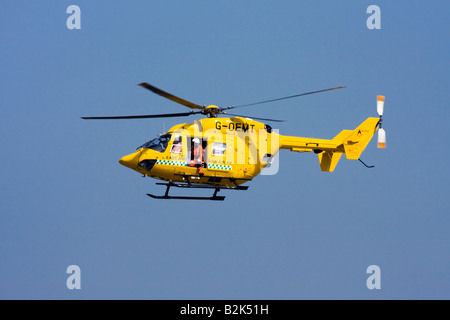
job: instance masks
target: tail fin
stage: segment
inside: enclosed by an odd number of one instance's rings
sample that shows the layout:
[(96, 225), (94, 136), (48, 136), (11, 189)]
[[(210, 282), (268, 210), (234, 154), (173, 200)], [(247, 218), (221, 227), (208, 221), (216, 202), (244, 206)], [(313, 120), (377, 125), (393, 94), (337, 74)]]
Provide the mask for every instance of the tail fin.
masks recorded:
[(368, 118), (359, 126), (354, 130), (342, 130), (332, 141), (341, 146), (333, 150), (327, 150), (318, 154), (321, 170), (325, 172), (333, 172), (337, 164), (341, 157), (344, 151), (348, 160), (357, 160), (360, 156), (370, 141), (377, 129), (378, 128), (379, 118)]
[(327, 151), (319, 154), (318, 155), (320, 166), (322, 171), (325, 172), (333, 172), (336, 166), (342, 155), (342, 152), (340, 152)]
[(345, 152), (347, 159), (352, 160), (357, 160), (360, 156), (372, 138), (378, 127), (378, 124), (380, 120), (379, 118), (367, 118), (362, 124), (352, 131), (350, 135), (343, 139), (343, 144)]

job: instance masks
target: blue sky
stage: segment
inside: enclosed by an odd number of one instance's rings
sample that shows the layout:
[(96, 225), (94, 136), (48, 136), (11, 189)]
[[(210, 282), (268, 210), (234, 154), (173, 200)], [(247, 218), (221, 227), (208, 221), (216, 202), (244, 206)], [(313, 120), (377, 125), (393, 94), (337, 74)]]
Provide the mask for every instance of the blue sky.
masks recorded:
[[(450, 242), (448, 146), (450, 46), (447, 24), (450, 4), (440, 1), (239, 1), (74, 1), (3, 1), (0, 12), (1, 65), (0, 128), (2, 138), (0, 214), (0, 299), (450, 299)], [(239, 110), (250, 116), (290, 120), (275, 126), (281, 134), (330, 139), (343, 129), (354, 129), (367, 117), (376, 115), (376, 95), (386, 95), (385, 122), (389, 148), (379, 151), (374, 138), (361, 158), (377, 168), (367, 170), (359, 162), (342, 159), (334, 173), (321, 173), (316, 155), (281, 152), (279, 173), (255, 178), (247, 192), (221, 192), (227, 196), (226, 202), (156, 201), (144, 194), (163, 192), (154, 182), (118, 164), (119, 158), (177, 123), (194, 121), (197, 117), (122, 121), (81, 121), (82, 116), (185, 112), (185, 108), (136, 86), (145, 81), (198, 104), (235, 105), (343, 85), (347, 89)], [(366, 8), (374, 4), (381, 8), (382, 30), (368, 30)], [(81, 31), (66, 28), (67, 6), (74, 4), (81, 8)], [(67, 290), (67, 266), (80, 266), (82, 290)], [(381, 270), (381, 290), (368, 290), (366, 268), (377, 264)]]

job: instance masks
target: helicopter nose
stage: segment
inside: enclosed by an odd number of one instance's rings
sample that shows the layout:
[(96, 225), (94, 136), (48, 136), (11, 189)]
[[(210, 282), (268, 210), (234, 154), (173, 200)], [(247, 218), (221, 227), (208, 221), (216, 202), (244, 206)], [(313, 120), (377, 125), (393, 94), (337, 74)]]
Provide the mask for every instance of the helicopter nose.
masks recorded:
[(139, 158), (139, 153), (135, 153), (122, 157), (119, 161), (119, 163), (131, 169), (136, 169), (138, 164)]

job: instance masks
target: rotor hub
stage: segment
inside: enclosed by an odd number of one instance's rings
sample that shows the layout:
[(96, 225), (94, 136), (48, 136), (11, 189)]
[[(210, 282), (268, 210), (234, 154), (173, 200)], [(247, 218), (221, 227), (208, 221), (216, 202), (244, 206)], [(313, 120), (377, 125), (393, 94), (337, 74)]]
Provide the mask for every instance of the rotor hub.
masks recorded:
[(218, 106), (212, 105), (210, 105), (204, 108), (206, 109), (203, 110), (203, 114), (208, 115), (208, 116), (213, 118), (217, 117), (218, 114), (222, 113), (222, 111)]

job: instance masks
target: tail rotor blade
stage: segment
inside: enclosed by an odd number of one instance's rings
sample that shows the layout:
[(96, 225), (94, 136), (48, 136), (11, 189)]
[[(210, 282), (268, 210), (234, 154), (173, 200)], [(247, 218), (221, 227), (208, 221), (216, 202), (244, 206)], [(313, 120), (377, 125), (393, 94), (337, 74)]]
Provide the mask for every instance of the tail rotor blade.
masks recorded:
[(385, 97), (383, 96), (378, 96), (377, 101), (377, 111), (379, 115), (379, 116), (383, 116), (384, 110)]
[(384, 129), (380, 128), (379, 130), (378, 128), (378, 148), (382, 149), (386, 148), (386, 133)]

